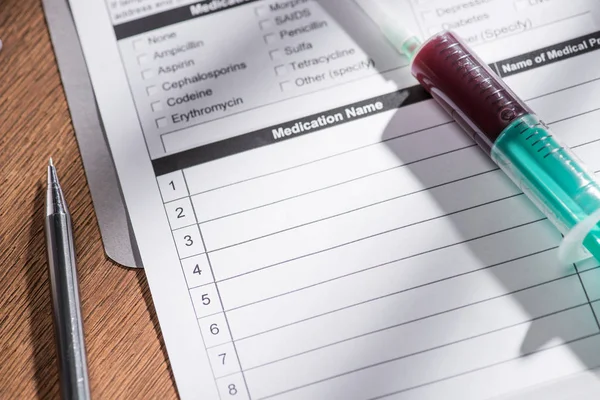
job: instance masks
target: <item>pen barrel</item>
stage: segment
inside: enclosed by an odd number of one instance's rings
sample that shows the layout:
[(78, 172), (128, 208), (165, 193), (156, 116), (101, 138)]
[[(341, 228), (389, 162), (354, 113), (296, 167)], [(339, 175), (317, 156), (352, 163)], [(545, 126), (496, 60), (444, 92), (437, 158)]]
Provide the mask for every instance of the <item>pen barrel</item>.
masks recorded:
[(55, 333), (60, 367), (60, 385), (63, 399), (90, 399), (89, 386), (87, 376), (87, 365), (78, 287), (78, 283), (73, 238), (69, 214), (60, 213), (48, 215), (45, 222), (52, 300), (53, 304)]

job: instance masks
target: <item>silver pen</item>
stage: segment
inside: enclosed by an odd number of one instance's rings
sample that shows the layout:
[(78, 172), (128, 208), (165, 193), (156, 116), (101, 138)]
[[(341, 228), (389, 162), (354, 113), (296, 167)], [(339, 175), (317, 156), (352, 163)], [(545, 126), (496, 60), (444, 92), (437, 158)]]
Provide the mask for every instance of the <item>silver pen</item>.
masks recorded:
[(63, 399), (89, 399), (90, 395), (85, 346), (79, 296), (78, 284), (71, 219), (57, 175), (51, 158), (48, 167), (48, 175), (45, 226), (51, 287), (54, 315), (54, 323), (60, 370), (60, 385)]

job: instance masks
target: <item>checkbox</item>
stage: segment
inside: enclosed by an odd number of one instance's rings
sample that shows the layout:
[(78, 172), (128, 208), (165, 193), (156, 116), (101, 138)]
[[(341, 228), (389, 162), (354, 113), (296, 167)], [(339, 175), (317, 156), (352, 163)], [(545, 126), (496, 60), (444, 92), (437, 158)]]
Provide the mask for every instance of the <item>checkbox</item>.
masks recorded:
[(142, 77), (144, 80), (149, 79), (153, 77), (154, 77), (154, 71), (150, 69), (148, 69), (141, 72), (142, 76)]
[(163, 128), (167, 126), (167, 119), (164, 117), (162, 117), (155, 120), (157, 128)]
[(146, 43), (144, 39), (137, 39), (133, 41), (133, 46), (134, 50), (140, 50), (145, 48), (146, 47)]
[(264, 35), (264, 40), (266, 44), (273, 44), (276, 40), (276, 35), (274, 34), (266, 34), (268, 35)]
[(262, 20), (259, 22), (259, 26), (261, 30), (267, 30), (271, 29), (273, 25), (271, 20)]
[(151, 103), (151, 105), (152, 111), (156, 112), (158, 111), (162, 111), (163, 109), (162, 103), (159, 101), (158, 101)]
[(156, 86), (148, 86), (146, 89), (148, 95), (151, 96), (156, 95), (158, 92), (158, 87)]
[(137, 60), (138, 60), (138, 64), (141, 65), (145, 64), (150, 61), (150, 57), (146, 54), (140, 54), (142, 55), (138, 55)]
[(282, 58), (282, 54), (280, 50), (273, 50), (269, 53), (272, 60), (277, 60)]
[(285, 82), (280, 82), (280, 88), (282, 92), (288, 91), (292, 89), (293, 87), (291, 82), (289, 81), (283, 81)]
[(255, 8), (255, 12), (256, 16), (262, 17), (268, 15), (268, 10), (267, 6), (260, 6)]
[(282, 76), (287, 75), (288, 72), (286, 66), (284, 65), (279, 65), (274, 68), (275, 72), (277, 76)]

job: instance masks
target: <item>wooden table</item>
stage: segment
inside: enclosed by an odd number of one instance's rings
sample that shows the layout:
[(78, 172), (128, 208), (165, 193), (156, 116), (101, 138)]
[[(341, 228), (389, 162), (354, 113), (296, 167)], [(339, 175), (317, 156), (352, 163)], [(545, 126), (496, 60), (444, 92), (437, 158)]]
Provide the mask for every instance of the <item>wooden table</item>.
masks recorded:
[(92, 397), (96, 399), (125, 399), (176, 398), (175, 388), (147, 283), (143, 271), (125, 269), (112, 262), (105, 256), (75, 137), (41, 5), (40, 0), (2, 0), (0, 4), (0, 36), (5, 46), (0, 52), (0, 357), (0, 399), (57, 398), (59, 394), (58, 370), (54, 342), (50, 293), (43, 227), (46, 166), (50, 155), (54, 159), (73, 216), (80, 282), (80, 286)]

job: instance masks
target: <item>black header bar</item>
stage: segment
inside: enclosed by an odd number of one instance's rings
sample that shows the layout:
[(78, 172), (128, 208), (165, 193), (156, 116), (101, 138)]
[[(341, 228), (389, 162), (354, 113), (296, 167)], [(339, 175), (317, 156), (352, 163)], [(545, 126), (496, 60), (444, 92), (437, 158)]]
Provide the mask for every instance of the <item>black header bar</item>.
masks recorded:
[(177, 23), (204, 16), (254, 2), (259, 0), (204, 0), (193, 4), (177, 8), (120, 24), (113, 26), (117, 40), (123, 39), (140, 34), (164, 27)]
[(537, 50), (498, 62), (492, 64), (497, 70), (501, 77), (505, 77), (564, 60), (593, 51), (600, 49), (600, 31), (599, 31)]
[(430, 98), (429, 94), (420, 86), (414, 86), (403, 90), (379, 96), (298, 119), (223, 140), (157, 159), (152, 161), (154, 172), (158, 176), (232, 155), (242, 152), (272, 144), (310, 133), (329, 128), (390, 110), (416, 103)]

